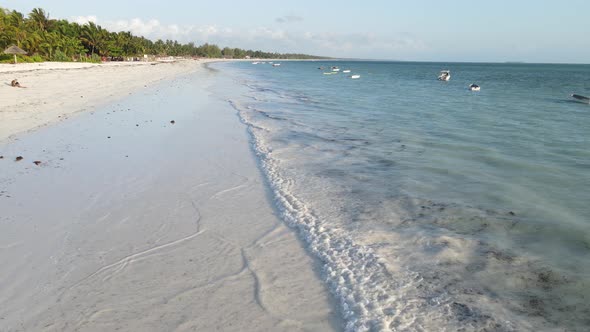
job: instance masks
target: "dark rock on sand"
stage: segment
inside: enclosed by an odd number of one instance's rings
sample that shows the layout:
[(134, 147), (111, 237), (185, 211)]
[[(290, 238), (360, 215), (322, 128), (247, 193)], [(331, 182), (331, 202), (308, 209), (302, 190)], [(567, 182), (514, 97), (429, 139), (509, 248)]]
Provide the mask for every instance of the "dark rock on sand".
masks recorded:
[(39, 161), (33, 161), (34, 164), (38, 166), (39, 165), (43, 162)]
[(15, 159), (15, 161), (19, 161), (23, 160), (23, 157), (21, 156), (17, 156)]

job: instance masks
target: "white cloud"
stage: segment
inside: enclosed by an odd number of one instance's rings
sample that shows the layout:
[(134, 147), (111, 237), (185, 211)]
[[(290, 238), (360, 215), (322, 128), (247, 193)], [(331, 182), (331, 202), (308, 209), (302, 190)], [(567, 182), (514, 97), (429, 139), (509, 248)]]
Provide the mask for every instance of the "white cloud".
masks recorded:
[(80, 16), (72, 17), (70, 20), (70, 21), (75, 22), (81, 25), (91, 22), (96, 23), (97, 21), (97, 16), (91, 15), (89, 16)]
[(133, 34), (141, 36), (150, 36), (157, 35), (155, 36), (166, 35), (174, 35), (178, 33), (178, 28), (175, 28), (175, 25), (166, 26), (162, 25), (159, 21), (155, 19), (144, 21), (138, 18), (127, 20), (120, 20), (112, 22), (105, 22), (103, 27), (109, 30), (116, 31), (131, 31)]
[[(371, 33), (325, 33), (290, 31), (286, 29), (261, 26), (244, 29), (236, 29), (214, 25), (192, 25), (162, 24), (158, 19), (144, 20), (137, 18), (127, 20), (107, 21), (103, 22), (98, 20), (95, 16), (80, 16), (72, 20), (79, 23), (94, 22), (111, 31), (131, 31), (133, 34), (151, 39), (168, 39), (177, 40), (182, 43), (193, 42), (197, 44), (208, 43), (214, 43), (220, 46), (240, 47), (246, 49), (259, 49), (271, 52), (298, 52), (318, 55), (373, 58), (378, 57), (403, 58), (405, 54), (416, 54), (429, 48), (424, 43), (408, 34), (399, 34), (394, 38)], [(283, 16), (284, 21), (303, 19), (295, 16)]]

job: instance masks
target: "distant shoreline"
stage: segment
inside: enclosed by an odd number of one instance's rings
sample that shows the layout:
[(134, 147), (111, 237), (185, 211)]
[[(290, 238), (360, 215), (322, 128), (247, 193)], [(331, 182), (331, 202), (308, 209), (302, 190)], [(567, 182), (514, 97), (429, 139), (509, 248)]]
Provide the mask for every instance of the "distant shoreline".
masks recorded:
[[(52, 62), (9, 64), (0, 64), (0, 102), (0, 143), (18, 134), (61, 121), (79, 112), (92, 110), (111, 101), (124, 97), (134, 91), (148, 86), (161, 80), (196, 71), (203, 63), (221, 61), (222, 59), (206, 59), (202, 60), (184, 60), (172, 62), (111, 62), (99, 64), (72, 62)], [(24, 89), (13, 88), (8, 83), (17, 78)]]

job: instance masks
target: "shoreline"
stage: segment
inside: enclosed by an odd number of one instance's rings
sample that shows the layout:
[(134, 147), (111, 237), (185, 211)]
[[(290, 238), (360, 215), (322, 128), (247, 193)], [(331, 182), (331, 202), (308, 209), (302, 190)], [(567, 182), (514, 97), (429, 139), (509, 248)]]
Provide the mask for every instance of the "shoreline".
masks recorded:
[[(90, 111), (161, 81), (185, 74), (193, 73), (204, 65), (217, 62), (244, 61), (257, 61), (253, 59), (216, 59), (202, 58), (197, 60), (189, 59), (178, 59), (171, 61), (139, 62), (110, 62), (104, 63), (52, 62), (9, 64), (0, 64), (0, 143), (12, 140), (17, 136), (66, 119), (80, 112)], [(27, 88), (18, 89), (11, 87), (10, 82), (14, 79), (18, 79), (21, 85)], [(265, 61), (317, 61), (315, 60), (279, 59), (265, 59)], [(84, 76), (83, 80), (78, 76)]]
[[(140, 89), (145, 88), (162, 80), (170, 79), (178, 75), (194, 72), (204, 63), (220, 61), (224, 59), (205, 59), (203, 60), (183, 60), (172, 62), (117, 62), (100, 64), (49, 62), (0, 66), (0, 103), (0, 142), (9, 141), (19, 134), (33, 131), (37, 129), (63, 120), (77, 113), (96, 109)], [(9, 85), (10, 81), (16, 78), (25, 88), (15, 89)]]
[[(199, 62), (194, 72), (183, 72), (152, 84), (137, 84), (134, 91), (122, 91), (120, 97), (102, 94), (103, 103), (88, 112), (77, 112), (76, 117), (21, 134), (0, 143), (1, 166), (0, 227), (0, 280), (4, 281), (0, 293), (0, 330), (15, 331), (125, 330), (129, 331), (198, 330), (282, 331), (337, 330), (342, 328), (341, 319), (326, 286), (318, 276), (318, 267), (294, 232), (278, 216), (252, 151), (246, 129), (226, 100), (212, 94), (212, 84), (219, 90), (238, 89)], [(13, 161), (18, 154), (25, 158), (21, 161)]]

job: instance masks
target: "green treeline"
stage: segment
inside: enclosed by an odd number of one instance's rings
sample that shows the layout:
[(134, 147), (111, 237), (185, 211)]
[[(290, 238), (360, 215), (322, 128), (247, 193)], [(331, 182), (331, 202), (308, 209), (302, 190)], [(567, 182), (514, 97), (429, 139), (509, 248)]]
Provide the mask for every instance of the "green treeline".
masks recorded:
[[(152, 41), (143, 37), (135, 36), (130, 32), (111, 32), (92, 22), (82, 25), (64, 20), (49, 19), (49, 14), (40, 8), (35, 8), (26, 16), (16, 10), (11, 11), (0, 7), (0, 52), (9, 46), (15, 45), (28, 52), (29, 57), (20, 57), (26, 61), (100, 61), (100, 57), (141, 57), (145, 54), (161, 56), (192, 56), (214, 58), (226, 57), (231, 58), (280, 58), (285, 59), (294, 58), (303, 59), (320, 57), (301, 54), (282, 54), (225, 47), (223, 49), (216, 45), (206, 43), (197, 47), (194, 43), (182, 44), (174, 40), (162, 40)], [(1, 54), (0, 61), (6, 62), (10, 60), (10, 56)]]

